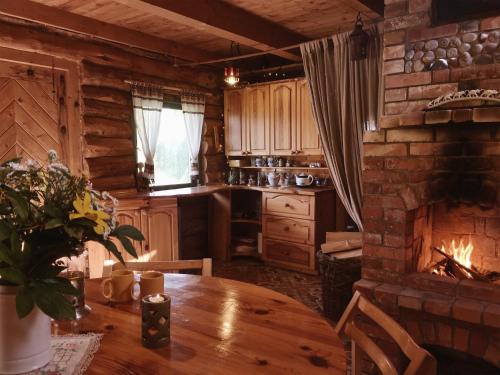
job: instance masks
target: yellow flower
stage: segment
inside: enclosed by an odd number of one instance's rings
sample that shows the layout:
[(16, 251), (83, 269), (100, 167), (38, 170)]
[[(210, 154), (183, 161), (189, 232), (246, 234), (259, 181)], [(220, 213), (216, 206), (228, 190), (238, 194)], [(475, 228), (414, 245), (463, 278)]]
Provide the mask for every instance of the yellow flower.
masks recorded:
[(110, 228), (109, 227), (105, 220), (109, 220), (110, 216), (106, 213), (102, 211), (93, 210), (91, 204), (91, 199), (90, 194), (86, 191), (84, 198), (77, 197), (73, 204), (74, 207), (77, 212), (69, 215), (70, 220), (81, 218), (85, 218), (90, 220), (96, 223), (94, 230), (97, 234), (101, 235)]

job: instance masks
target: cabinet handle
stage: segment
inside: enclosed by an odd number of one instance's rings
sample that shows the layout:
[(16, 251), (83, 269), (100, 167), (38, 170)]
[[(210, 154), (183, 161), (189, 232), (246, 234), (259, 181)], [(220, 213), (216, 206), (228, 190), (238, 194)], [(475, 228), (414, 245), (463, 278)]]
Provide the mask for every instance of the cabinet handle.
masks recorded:
[(147, 244), (145, 244), (145, 251), (149, 251), (149, 245)]
[(284, 231), (289, 231), (290, 229), (287, 225), (285, 228), (284, 226)]
[(249, 155), (247, 154), (252, 154), (252, 152), (251, 151), (247, 151), (248, 152), (245, 154)]
[(285, 206), (287, 208), (291, 207), (289, 203), (285, 203), (284, 207)]

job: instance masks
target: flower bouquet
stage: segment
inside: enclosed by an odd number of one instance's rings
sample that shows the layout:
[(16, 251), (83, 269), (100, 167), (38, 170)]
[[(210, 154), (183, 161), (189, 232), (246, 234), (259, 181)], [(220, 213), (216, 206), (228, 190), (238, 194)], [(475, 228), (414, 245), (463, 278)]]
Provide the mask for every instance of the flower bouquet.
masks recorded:
[(16, 310), (19, 318), (27, 317), (36, 305), (45, 314), (55, 319), (74, 319), (76, 310), (64, 295), (75, 295), (77, 292), (66, 278), (60, 277), (60, 273), (66, 268), (62, 260), (67, 257), (78, 256), (86, 241), (96, 241), (100, 243), (119, 260), (123, 262), (122, 256), (115, 243), (121, 243), (123, 249), (133, 256), (138, 257), (131, 240), (141, 241), (145, 239), (140, 231), (129, 225), (119, 225), (116, 219), (117, 200), (105, 192), (101, 193), (92, 189), (90, 182), (84, 177), (73, 176), (68, 169), (58, 161), (56, 152), (49, 152), (47, 167), (42, 167), (29, 160), (24, 163), (20, 158), (0, 165), (0, 285), (17, 286), (16, 299)]

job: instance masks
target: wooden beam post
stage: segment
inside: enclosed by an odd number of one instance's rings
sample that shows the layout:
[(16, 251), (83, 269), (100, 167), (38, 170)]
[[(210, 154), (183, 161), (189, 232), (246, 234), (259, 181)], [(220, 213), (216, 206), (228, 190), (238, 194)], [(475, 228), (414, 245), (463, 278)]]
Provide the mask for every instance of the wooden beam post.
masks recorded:
[[(125, 5), (144, 12), (165, 18), (173, 22), (189, 26), (225, 39), (230, 40), (263, 51), (274, 49), (307, 41), (304, 36), (228, 3), (220, 1), (209, 0), (115, 0)], [(275, 51), (271, 53), (293, 61), (301, 61), (301, 57), (288, 51)]]
[(198, 61), (201, 59), (214, 58), (214, 55), (164, 39), (158, 37), (100, 21), (87, 17), (61, 10), (55, 7), (48, 6), (27, 0), (2, 0), (0, 3), (0, 14), (35, 22), (74, 32), (90, 35), (97, 38), (138, 48), (163, 54), (165, 54), (192, 61)]
[(382, 16), (384, 15), (384, 0), (358, 0), (358, 1), (372, 10)]

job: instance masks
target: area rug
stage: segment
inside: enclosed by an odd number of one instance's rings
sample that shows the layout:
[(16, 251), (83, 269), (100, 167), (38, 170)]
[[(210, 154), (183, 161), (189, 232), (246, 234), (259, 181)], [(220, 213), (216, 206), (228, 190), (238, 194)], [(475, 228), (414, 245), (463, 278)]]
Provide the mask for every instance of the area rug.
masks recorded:
[(237, 258), (229, 262), (214, 262), (214, 276), (236, 280), (261, 286), (289, 296), (301, 302), (305, 305), (318, 312), (322, 313), (321, 285), (319, 276), (305, 274), (297, 272), (285, 270), (267, 265), (255, 259), (243, 259)]

